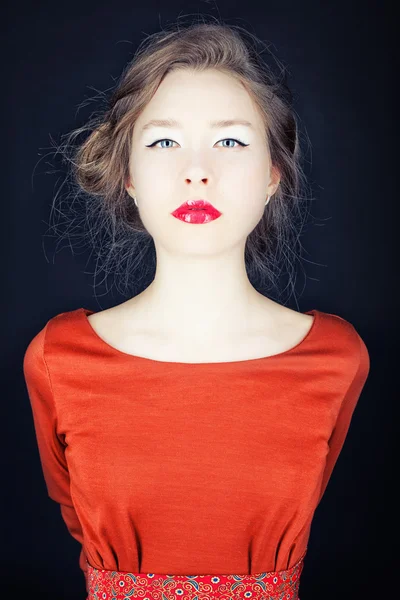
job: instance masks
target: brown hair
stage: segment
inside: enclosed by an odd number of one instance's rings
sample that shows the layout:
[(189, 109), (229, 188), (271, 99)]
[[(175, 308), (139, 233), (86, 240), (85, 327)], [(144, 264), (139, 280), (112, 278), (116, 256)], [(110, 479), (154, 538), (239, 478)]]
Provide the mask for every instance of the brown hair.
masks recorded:
[[(155, 267), (155, 249), (153, 240), (145, 228), (132, 198), (124, 187), (128, 180), (132, 133), (136, 119), (155, 93), (166, 74), (175, 69), (188, 69), (199, 71), (209, 68), (220, 70), (236, 78), (243, 84), (258, 106), (265, 124), (266, 140), (269, 148), (272, 164), (276, 166), (281, 176), (280, 185), (265, 209), (261, 220), (246, 240), (245, 259), (247, 274), (254, 287), (258, 285), (272, 296), (276, 290), (280, 298), (279, 279), (284, 272), (289, 276), (288, 286), (293, 292), (295, 260), (300, 254), (300, 230), (304, 222), (305, 214), (302, 208), (307, 197), (307, 181), (300, 164), (298, 120), (292, 105), (293, 99), (286, 83), (286, 73), (281, 64), (273, 57), (279, 68), (277, 76), (263, 60), (257, 50), (260, 40), (243, 28), (216, 20), (206, 23), (203, 16), (203, 23), (190, 23), (184, 27), (179, 20), (166, 29), (148, 36), (139, 46), (132, 60), (125, 68), (106, 106), (91, 118), (87, 124), (72, 131), (57, 149), (70, 166), (68, 176), (74, 198), (82, 199), (85, 211), (84, 223), (88, 231), (87, 237), (98, 257), (96, 264), (100, 264), (106, 278), (111, 272), (115, 276), (118, 289), (124, 294), (140, 281), (138, 269)], [(74, 147), (76, 137), (87, 131), (91, 132), (82, 143)], [(109, 240), (99, 247), (99, 239), (105, 234)], [(68, 231), (72, 229), (71, 221), (67, 217)], [(65, 223), (66, 213), (59, 210), (56, 214), (62, 214)]]

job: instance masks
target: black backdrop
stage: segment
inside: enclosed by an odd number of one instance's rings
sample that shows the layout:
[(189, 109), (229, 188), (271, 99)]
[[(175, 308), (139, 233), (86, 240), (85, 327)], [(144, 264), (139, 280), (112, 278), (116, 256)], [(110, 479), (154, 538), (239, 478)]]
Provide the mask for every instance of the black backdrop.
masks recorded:
[[(56, 504), (47, 497), (22, 370), (23, 355), (30, 340), (54, 314), (83, 306), (99, 310), (85, 267), (88, 256), (73, 254), (67, 247), (55, 254), (50, 241), (43, 241), (58, 175), (50, 172), (45, 156), (50, 146), (50, 135), (55, 138), (86, 121), (94, 106), (76, 110), (86, 97), (111, 87), (145, 33), (152, 33), (184, 13), (207, 13), (246, 27), (274, 45), (273, 52), (290, 67), (289, 84), (297, 96), (296, 109), (305, 125), (313, 150), (307, 170), (314, 187), (313, 212), (324, 224), (308, 228), (302, 243), (308, 252), (307, 283), (299, 303), (299, 310), (317, 309), (337, 314), (352, 322), (368, 346), (371, 362), (370, 374), (353, 417), (349, 434), (323, 499), (314, 517), (300, 590), (301, 600), (393, 597), (396, 592), (390, 539), (394, 534), (389, 488), (393, 445), (395, 369), (398, 339), (395, 246), (397, 191), (394, 180), (397, 167), (395, 97), (395, 41), (394, 16), (384, 2), (251, 1), (243, 2), (146, 2), (74, 0), (64, 3), (46, 1), (26, 3), (7, 2), (8, 16), (2, 20), (2, 84), (3, 118), (2, 221), (4, 302), (3, 341), (2, 513), (1, 597), (13, 599), (31, 596), (55, 600), (85, 598), (84, 580), (78, 565), (79, 544), (69, 535)], [(119, 303), (123, 298), (103, 298), (101, 309)]]

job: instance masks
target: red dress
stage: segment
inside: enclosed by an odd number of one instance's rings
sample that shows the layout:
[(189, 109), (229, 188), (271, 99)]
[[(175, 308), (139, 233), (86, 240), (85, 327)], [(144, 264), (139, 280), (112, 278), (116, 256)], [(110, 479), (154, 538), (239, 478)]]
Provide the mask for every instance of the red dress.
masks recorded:
[(124, 353), (105, 342), (92, 328), (87, 316), (95, 311), (81, 308), (53, 316), (32, 340), (25, 353), (23, 366), (44, 476), (50, 498), (60, 504), (62, 516), (72, 536), (82, 544), (80, 562), (89, 590), (88, 565), (93, 573), (102, 570), (136, 574), (172, 574), (176, 576), (251, 575), (288, 570), (297, 565), (306, 552), (313, 515), (324, 492), (346, 436), (354, 410), (370, 369), (367, 347), (352, 324), (338, 316), (316, 310), (307, 311), (315, 318), (306, 338), (290, 350), (268, 357), (241, 361), (212, 363), (185, 363), (160, 361)]

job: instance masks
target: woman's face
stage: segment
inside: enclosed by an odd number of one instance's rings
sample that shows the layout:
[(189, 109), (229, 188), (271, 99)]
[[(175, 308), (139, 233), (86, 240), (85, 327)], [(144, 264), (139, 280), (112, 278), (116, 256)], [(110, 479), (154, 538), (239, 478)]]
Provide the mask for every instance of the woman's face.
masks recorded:
[[(131, 196), (136, 196), (141, 219), (156, 245), (175, 253), (214, 254), (243, 243), (262, 217), (267, 197), (275, 192), (279, 182), (279, 174), (271, 166), (265, 131), (261, 116), (247, 91), (238, 81), (228, 75), (211, 69), (199, 73), (182, 70), (168, 73), (151, 100), (140, 115), (134, 126), (130, 162), (130, 177), (126, 187)], [(202, 225), (183, 222), (170, 214), (185, 201), (204, 198), (222, 213), (221, 217)], [(237, 119), (250, 122), (251, 126), (240, 124), (212, 127), (211, 122)], [(179, 123), (172, 126), (158, 125), (143, 129), (150, 120), (174, 120)]]

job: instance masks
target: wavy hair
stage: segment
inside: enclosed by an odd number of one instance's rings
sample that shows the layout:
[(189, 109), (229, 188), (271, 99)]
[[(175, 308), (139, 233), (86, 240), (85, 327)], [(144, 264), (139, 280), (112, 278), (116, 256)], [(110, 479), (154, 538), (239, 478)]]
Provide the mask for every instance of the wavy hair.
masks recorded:
[[(281, 279), (287, 276), (288, 282), (284, 289), (293, 292), (295, 281), (295, 264), (301, 253), (300, 234), (308, 213), (305, 209), (309, 187), (301, 164), (303, 155), (300, 149), (299, 120), (293, 107), (293, 96), (286, 82), (286, 70), (278, 60), (270, 53), (278, 68), (277, 73), (262, 59), (257, 47), (263, 43), (254, 35), (240, 26), (227, 24), (212, 17), (208, 23), (203, 16), (201, 22), (191, 22), (183, 26), (180, 19), (168, 27), (150, 35), (140, 43), (132, 59), (124, 69), (110, 96), (100, 91), (104, 104), (84, 125), (63, 136), (56, 150), (67, 165), (67, 209), (56, 205), (60, 192), (55, 195), (51, 215), (59, 215), (66, 228), (64, 236), (55, 222), (53, 226), (61, 237), (79, 237), (80, 219), (84, 230), (83, 238), (96, 254), (95, 288), (97, 273), (104, 273), (103, 281), (113, 274), (119, 293), (135, 295), (140, 291), (140, 281), (146, 275), (154, 278), (156, 261), (154, 241), (142, 223), (138, 210), (125, 188), (129, 173), (132, 133), (136, 120), (167, 74), (175, 69), (203, 70), (215, 69), (233, 76), (243, 84), (259, 109), (265, 125), (265, 132), (272, 164), (278, 168), (281, 176), (280, 185), (268, 204), (260, 221), (247, 238), (245, 248), (245, 263), (249, 280), (264, 293), (282, 300)], [(85, 138), (78, 143), (77, 138), (83, 134)], [(78, 211), (77, 206), (83, 207), (83, 212)]]

